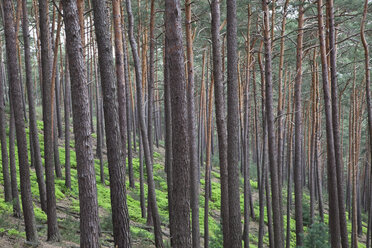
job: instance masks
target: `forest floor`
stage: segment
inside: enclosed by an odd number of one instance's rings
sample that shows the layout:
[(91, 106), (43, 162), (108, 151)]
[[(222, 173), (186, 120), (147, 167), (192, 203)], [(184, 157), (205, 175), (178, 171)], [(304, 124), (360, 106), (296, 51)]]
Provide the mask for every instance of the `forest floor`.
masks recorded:
[[(58, 222), (62, 241), (57, 243), (46, 242), (47, 232), (46, 215), (41, 209), (38, 201), (39, 195), (35, 170), (31, 168), (31, 184), (40, 243), (40, 247), (79, 247), (79, 208), (78, 187), (76, 165), (76, 155), (74, 151), (74, 140), (72, 136), (70, 145), (71, 149), (71, 177), (72, 187), (70, 191), (66, 189), (64, 179), (55, 178)], [(135, 188), (129, 188), (128, 174), (126, 179), (128, 209), (131, 221), (130, 222), (132, 244), (133, 248), (141, 248), (154, 247), (153, 227), (146, 225), (146, 218), (141, 217), (139, 174), (139, 160), (137, 152), (134, 152), (133, 162), (135, 181)], [(12, 217), (12, 204), (4, 202), (2, 180), (2, 172), (0, 175), (0, 247), (28, 247), (25, 243), (25, 236), (23, 220)], [(166, 175), (164, 169), (164, 150), (161, 144), (154, 148), (154, 178), (156, 186), (156, 194), (160, 217), (162, 222), (163, 236), (165, 247), (170, 247), (169, 240), (169, 225)], [(212, 158), (211, 186), (212, 192), (210, 200), (209, 222), (210, 238), (210, 247), (222, 248), (222, 235), (220, 221), (220, 197), (221, 197), (218, 162), (218, 158), (216, 154)], [(100, 240), (102, 247), (113, 247), (110, 195), (107, 165), (107, 161), (105, 166), (106, 185), (99, 183), (99, 160), (95, 158), (95, 165), (97, 177), (97, 186), (100, 222), (102, 234)], [(250, 247), (256, 247), (258, 242), (259, 213), (258, 194), (258, 186), (256, 181), (251, 180), (252, 197), (254, 204), (255, 219), (250, 221)], [(304, 195), (304, 222), (305, 237), (319, 239), (319, 229), (309, 228), (309, 196), (305, 190)], [(201, 172), (200, 217), (200, 224), (201, 236), (204, 232), (204, 172), (202, 167)], [(59, 142), (59, 149), (60, 161), (64, 176), (65, 153), (63, 137)], [(290, 220), (291, 238), (291, 247), (295, 247), (295, 223), (293, 209)], [(42, 122), (38, 122), (39, 135), (42, 157), (44, 153), (43, 128)], [(365, 247), (366, 226), (365, 221), (367, 217), (363, 216), (363, 233), (360, 237), (359, 248)], [(268, 248), (269, 242), (267, 227), (265, 227), (264, 246)], [(283, 209), (286, 209), (286, 189), (283, 189)], [(325, 200), (325, 222), (328, 223), (326, 195)], [(251, 178), (255, 178), (255, 164), (251, 169)], [(241, 197), (241, 209), (243, 214), (243, 191)], [(103, 150), (104, 156), (104, 161), (106, 161), (106, 150)], [(147, 185), (145, 179), (144, 189), (147, 193)], [(265, 224), (267, 224), (267, 216), (265, 208)], [(349, 221), (348, 228), (351, 234), (351, 225)], [(95, 134), (93, 134), (94, 142), (96, 139)], [(17, 164), (19, 158), (16, 156)], [(146, 179), (146, 170), (144, 172)], [(243, 178), (240, 183), (243, 184)], [(28, 136), (28, 128), (26, 131)]]

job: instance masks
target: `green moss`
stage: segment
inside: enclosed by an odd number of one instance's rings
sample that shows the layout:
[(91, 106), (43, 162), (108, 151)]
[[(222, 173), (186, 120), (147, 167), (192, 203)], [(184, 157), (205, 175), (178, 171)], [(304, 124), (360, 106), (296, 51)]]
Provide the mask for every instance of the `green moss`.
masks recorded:
[(36, 206), (35, 205), (34, 203), (34, 211), (36, 219), (37, 220), (41, 222), (43, 222), (47, 220), (47, 216), (44, 211), (40, 208)]
[(12, 205), (9, 203), (4, 202), (3, 198), (0, 198), (0, 214), (7, 213), (11, 213), (12, 211)]
[(13, 236), (18, 237), (25, 238), (26, 236), (25, 232), (21, 232), (13, 228), (11, 230), (10, 228), (7, 232), (7, 233), (9, 236)]

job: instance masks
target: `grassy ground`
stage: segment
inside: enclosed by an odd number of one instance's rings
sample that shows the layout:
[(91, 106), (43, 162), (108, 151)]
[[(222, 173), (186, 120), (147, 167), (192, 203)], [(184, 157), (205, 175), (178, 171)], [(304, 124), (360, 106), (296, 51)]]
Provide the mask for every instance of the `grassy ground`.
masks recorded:
[[(31, 169), (31, 182), (35, 214), (42, 247), (79, 247), (79, 211), (78, 188), (76, 165), (76, 155), (74, 151), (74, 142), (72, 138), (71, 145), (71, 180), (72, 186), (71, 190), (67, 190), (64, 184), (64, 180), (55, 178), (56, 189), (58, 221), (62, 238), (62, 243), (52, 244), (45, 242), (47, 229), (46, 222), (47, 216), (41, 209), (38, 201), (39, 197), (35, 170)], [(136, 181), (134, 189), (129, 188), (128, 180), (126, 181), (127, 189), (127, 201), (130, 218), (130, 224), (133, 247), (154, 247), (154, 239), (152, 231), (152, 227), (146, 226), (146, 219), (142, 218), (139, 197), (139, 160), (136, 156), (133, 161)], [(22, 247), (25, 237), (23, 221), (12, 217), (12, 205), (3, 201), (2, 172), (0, 174), (0, 247)], [(165, 245), (169, 248), (169, 228), (167, 190), (166, 177), (163, 164), (164, 157), (163, 147), (155, 148), (154, 159), (154, 178), (156, 185), (156, 196), (164, 235)], [(95, 159), (97, 178), (98, 201), (102, 236), (100, 240), (102, 247), (112, 247), (113, 245), (110, 197), (107, 164), (105, 164), (106, 185), (99, 183), (99, 160)], [(220, 223), (220, 196), (221, 196), (218, 167), (214, 165), (212, 173), (212, 195), (210, 201), (209, 221), (210, 239), (210, 247), (222, 247), (222, 235)], [(309, 220), (309, 196), (305, 191), (304, 201), (305, 240), (318, 239), (327, 239), (327, 225), (318, 225), (313, 228), (308, 228)], [(257, 182), (251, 180), (252, 191), (254, 202), (254, 208), (256, 219), (250, 222), (250, 247), (256, 247), (258, 242), (258, 224), (259, 214)], [(204, 231), (204, 194), (204, 174), (202, 168), (201, 173), (200, 218), (200, 224), (201, 236)], [(291, 231), (291, 247), (295, 247), (295, 222), (292, 214), (290, 223)], [(59, 152), (62, 169), (65, 163), (65, 152), (63, 138), (60, 142)], [(38, 122), (41, 151), (43, 157), (44, 151), (42, 128), (42, 122)], [(363, 235), (359, 247), (364, 247), (366, 228), (366, 216), (363, 216)], [(265, 228), (264, 244), (268, 247), (269, 241), (267, 228)], [(320, 246), (308, 246), (311, 247), (331, 247), (322, 241)], [(243, 214), (243, 191), (241, 197), (241, 210)], [(325, 222), (328, 223), (328, 216), (325, 212)], [(286, 189), (283, 193), (283, 199), (286, 199)], [(348, 228), (351, 234), (351, 224), (348, 222)], [(265, 222), (267, 225), (267, 216), (265, 210)], [(254, 173), (255, 167), (250, 170)], [(145, 183), (145, 192), (148, 187)], [(215, 157), (212, 161), (218, 161)], [(282, 206), (286, 206), (285, 200)]]

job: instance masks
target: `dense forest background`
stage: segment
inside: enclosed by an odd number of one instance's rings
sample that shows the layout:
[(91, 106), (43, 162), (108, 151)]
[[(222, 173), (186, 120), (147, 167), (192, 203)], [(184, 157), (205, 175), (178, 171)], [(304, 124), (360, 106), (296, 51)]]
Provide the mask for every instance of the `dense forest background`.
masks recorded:
[(279, 0), (263, 1), (210, 0), (206, 1), (176, 0), (0, 0), (0, 116), (1, 169), (0, 178), (0, 247), (38, 246), (43, 247), (251, 247), (353, 247), (372, 247), (372, 174), (371, 163), (372, 141), (372, 114), (370, 82), (370, 52), (372, 41), (372, 2), (368, 0)]

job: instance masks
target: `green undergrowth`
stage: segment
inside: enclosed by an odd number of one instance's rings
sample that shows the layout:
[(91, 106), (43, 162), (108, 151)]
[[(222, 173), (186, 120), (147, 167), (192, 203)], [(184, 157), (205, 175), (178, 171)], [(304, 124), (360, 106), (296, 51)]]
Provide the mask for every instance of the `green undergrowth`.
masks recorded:
[[(64, 206), (70, 214), (62, 215), (58, 221), (60, 226), (62, 239), (79, 244), (79, 221), (77, 217), (79, 210), (79, 192), (78, 187), (76, 154), (74, 150), (74, 141), (72, 137), (70, 144), (71, 176), (71, 189), (66, 189), (64, 179), (55, 178), (55, 192), (58, 206)], [(154, 241), (153, 229), (146, 226), (146, 219), (141, 216), (139, 172), (140, 162), (138, 157), (133, 157), (133, 164), (135, 183), (134, 189), (129, 187), (128, 172), (126, 181), (127, 205), (131, 222), (131, 232), (132, 238), (143, 247), (151, 246)], [(222, 231), (220, 221), (220, 211), (221, 187), (218, 160), (214, 159), (213, 169), (211, 173), (211, 196), (209, 200), (209, 212), (208, 216), (210, 247), (222, 247)], [(157, 201), (161, 221), (163, 229), (168, 229), (169, 225), (167, 185), (166, 176), (163, 164), (164, 158), (160, 149), (159, 152), (154, 152), (154, 163), (153, 167)], [(99, 159), (94, 159), (95, 164), (98, 199), (98, 204), (100, 208), (100, 219), (101, 229), (104, 233), (112, 232), (111, 207), (109, 182), (108, 163), (104, 162), (105, 185), (100, 182), (99, 169)], [(309, 193), (305, 190), (303, 200), (304, 232), (305, 248), (307, 243), (311, 243), (314, 238), (324, 233), (328, 234), (328, 214), (324, 213), (325, 225), (318, 221), (310, 227)], [(0, 186), (0, 235), (5, 235), (21, 238), (25, 237), (24, 228), (19, 224), (10, 224), (8, 220), (12, 214), (12, 204), (4, 202), (3, 190)], [(35, 216), (39, 227), (40, 236), (46, 235), (46, 224), (47, 216), (41, 209), (38, 201), (39, 193), (35, 170), (31, 168), (31, 191), (35, 202), (34, 206)], [(258, 241), (258, 230), (259, 214), (258, 189), (257, 181), (250, 179), (251, 191), (256, 197), (254, 204), (255, 220), (251, 220), (251, 231), (249, 235), (250, 239), (250, 247), (257, 247)], [(204, 191), (205, 187), (204, 174), (204, 168), (202, 166), (200, 176), (200, 215), (199, 213), (201, 235), (204, 236), (204, 206), (205, 202)], [(295, 232), (294, 207), (292, 199), (290, 226), (290, 247), (296, 247)], [(42, 158), (44, 155), (43, 123), (38, 121), (39, 137)], [(59, 150), (60, 160), (64, 177), (65, 153), (65, 145), (60, 145)], [(242, 216), (244, 203), (243, 192), (243, 179), (240, 179), (241, 193), (240, 201)], [(144, 168), (144, 186), (145, 198), (147, 201), (147, 177), (146, 168)], [(270, 244), (266, 225), (263, 242), (266, 247)], [(283, 187), (283, 209), (286, 210), (287, 189)], [(315, 247), (329, 247), (326, 242), (329, 237), (325, 235), (320, 237), (327, 240), (320, 245)], [(266, 206), (264, 212), (264, 223), (268, 224)], [(363, 223), (363, 233), (366, 234), (366, 221), (364, 216)], [(164, 236), (166, 246), (169, 246), (169, 237)], [(351, 234), (351, 224), (349, 220), (347, 229)], [(283, 219), (286, 227), (287, 216), (283, 215)], [(3, 184), (2, 172), (0, 174), (0, 184)], [(254, 174), (255, 166), (252, 162), (252, 171)], [(359, 247), (366, 247), (360, 241)], [(109, 246), (113, 244), (107, 244), (102, 241), (103, 245)], [(27, 137), (30, 130), (26, 129)], [(18, 155), (15, 161), (18, 165)], [(17, 175), (19, 184), (19, 172)], [(29, 160), (31, 159), (29, 150)]]

